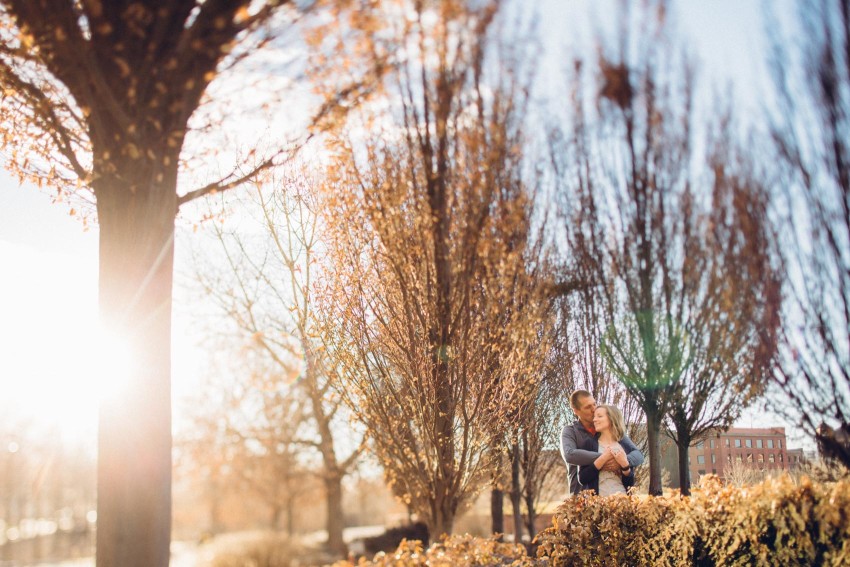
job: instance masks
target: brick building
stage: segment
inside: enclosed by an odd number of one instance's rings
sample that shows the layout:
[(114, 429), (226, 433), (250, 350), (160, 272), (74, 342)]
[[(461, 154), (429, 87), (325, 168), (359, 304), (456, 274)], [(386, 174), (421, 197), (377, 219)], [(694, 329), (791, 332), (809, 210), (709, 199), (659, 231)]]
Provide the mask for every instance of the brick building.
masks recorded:
[(724, 478), (724, 470), (736, 463), (764, 470), (789, 470), (791, 464), (788, 457), (787, 443), (784, 426), (770, 428), (732, 428), (725, 432), (718, 431), (709, 435), (706, 439), (692, 446), (689, 451), (690, 477), (695, 484), (702, 474), (712, 473)]
[(816, 457), (814, 455), (808, 454), (801, 447), (796, 449), (787, 449), (786, 452), (787, 453), (788, 469), (792, 471), (796, 470)]

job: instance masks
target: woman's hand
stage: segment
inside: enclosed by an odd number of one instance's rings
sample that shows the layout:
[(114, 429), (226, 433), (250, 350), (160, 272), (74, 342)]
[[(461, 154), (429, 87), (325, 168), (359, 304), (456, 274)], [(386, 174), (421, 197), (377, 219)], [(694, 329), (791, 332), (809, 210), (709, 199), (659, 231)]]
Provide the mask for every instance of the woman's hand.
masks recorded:
[(621, 445), (618, 443), (612, 445), (608, 447), (613, 457), (621, 468), (627, 468), (630, 466), (625, 452)]
[(601, 451), (600, 456), (594, 461), (594, 465), (597, 470), (601, 470), (608, 462), (613, 460), (614, 456), (611, 450), (611, 446), (605, 448)]
[(611, 454), (611, 456), (617, 463), (621, 467), (625, 467), (629, 466), (629, 461), (626, 457), (626, 453), (620, 445), (619, 443), (615, 445), (609, 445), (608, 450)]

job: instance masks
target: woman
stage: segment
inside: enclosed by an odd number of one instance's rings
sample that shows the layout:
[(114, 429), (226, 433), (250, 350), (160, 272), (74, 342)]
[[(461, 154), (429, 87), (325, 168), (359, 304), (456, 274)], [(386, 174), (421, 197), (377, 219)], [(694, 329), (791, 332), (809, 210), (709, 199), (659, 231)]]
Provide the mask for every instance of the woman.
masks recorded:
[[(624, 419), (620, 410), (613, 406), (607, 405), (599, 405), (595, 411), (593, 421), (598, 436), (585, 442), (583, 449), (600, 452), (600, 456), (590, 465), (579, 467), (579, 481), (585, 490), (592, 490), (599, 495), (604, 496), (626, 492), (627, 488), (634, 485), (634, 471), (629, 465), (627, 458), (627, 450), (619, 443), (625, 435)], [(613, 460), (616, 466), (608, 464)], [(636, 449), (630, 447), (628, 453)], [(610, 471), (613, 467), (617, 472)]]

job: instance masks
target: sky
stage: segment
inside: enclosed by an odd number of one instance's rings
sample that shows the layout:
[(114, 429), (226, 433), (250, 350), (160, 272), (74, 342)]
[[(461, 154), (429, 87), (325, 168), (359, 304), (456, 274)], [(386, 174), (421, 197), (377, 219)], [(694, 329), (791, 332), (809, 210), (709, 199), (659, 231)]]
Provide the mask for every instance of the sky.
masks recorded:
[[(750, 112), (756, 108), (767, 85), (763, 53), (766, 48), (762, 10), (765, 3), (761, 0), (680, 0), (673, 2), (667, 17), (674, 24), (681, 45), (686, 52), (696, 58), (703, 82), (722, 85), (731, 80), (735, 82), (734, 95)], [(541, 0), (539, 4), (538, 23), (547, 53), (544, 59), (547, 63), (542, 75), (547, 76), (557, 77), (569, 48), (579, 49), (591, 58), (595, 56), (594, 40), (599, 29), (604, 32), (616, 32), (616, 24), (623, 2), (619, 0)], [(786, 0), (775, 0), (769, 5), (781, 12), (791, 4)], [(644, 2), (629, 2), (635, 7)]]
[(93, 430), (93, 419), (87, 416), (93, 407), (84, 402), (81, 415), (64, 406), (69, 396), (83, 402), (90, 393), (88, 384), (71, 385), (67, 379), (61, 378), (66, 367), (75, 366), (89, 354), (87, 346), (81, 339), (80, 329), (88, 330), (96, 325), (97, 301), (97, 236), (95, 232), (83, 232), (81, 224), (70, 217), (66, 208), (52, 205), (48, 196), (31, 187), (21, 187), (4, 172), (0, 174), (0, 287), (0, 408), (7, 417), (11, 414), (34, 414), (40, 418), (50, 417), (63, 421), (73, 419), (80, 432)]
[[(0, 172), (0, 361), (0, 413), (7, 415), (20, 415), (58, 426), (68, 438), (95, 440), (97, 399), (109, 385), (109, 376), (101, 376), (91, 362), (97, 357), (92, 345), (98, 337), (97, 308), (97, 227), (84, 231), (81, 223), (69, 215), (67, 206), (52, 204), (47, 192), (24, 185)], [(673, 3), (683, 39), (702, 64), (707, 79), (719, 82), (736, 81), (735, 94), (745, 109), (756, 109), (766, 80), (763, 63), (763, 25), (760, 18), (761, 0), (707, 0), (698, 2), (684, 1)], [(607, 0), (539, 0), (539, 24), (546, 52), (541, 65), (542, 74), (557, 80), (570, 46), (586, 45), (599, 23), (611, 21), (621, 3)], [(187, 310), (175, 306), (173, 375), (175, 422), (179, 424), (181, 402), (199, 382), (204, 356)], [(778, 420), (760, 411), (749, 412), (739, 424), (746, 427), (778, 424)], [(176, 271), (184, 270), (180, 253), (191, 230), (178, 233)]]

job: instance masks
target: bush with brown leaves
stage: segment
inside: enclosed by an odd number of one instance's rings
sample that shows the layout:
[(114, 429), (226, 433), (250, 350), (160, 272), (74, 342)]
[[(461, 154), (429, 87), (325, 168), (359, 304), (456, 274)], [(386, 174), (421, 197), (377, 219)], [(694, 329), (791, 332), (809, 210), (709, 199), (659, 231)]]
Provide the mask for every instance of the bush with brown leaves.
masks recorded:
[(583, 495), (565, 502), (557, 511), (552, 526), (537, 536), (538, 556), (556, 565), (618, 566), (667, 565), (731, 566), (807, 565), (849, 565), (850, 558), (850, 481), (844, 480), (833, 483), (815, 483), (805, 477), (797, 481), (788, 476), (769, 478), (759, 484), (744, 488), (721, 484), (718, 478), (709, 474), (689, 498), (676, 494), (661, 497), (621, 496), (602, 498), (591, 495)]

